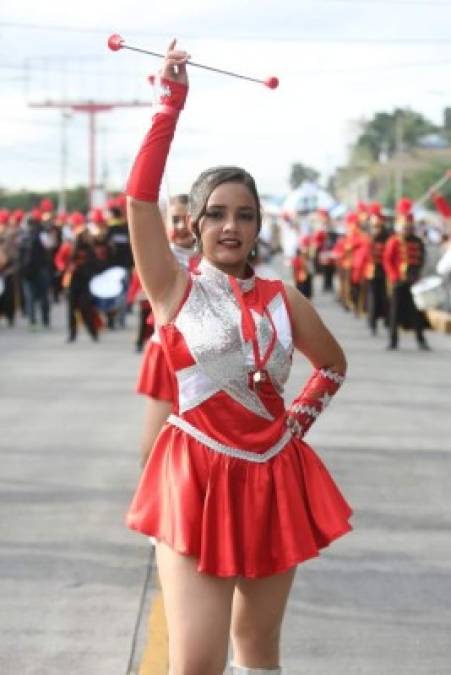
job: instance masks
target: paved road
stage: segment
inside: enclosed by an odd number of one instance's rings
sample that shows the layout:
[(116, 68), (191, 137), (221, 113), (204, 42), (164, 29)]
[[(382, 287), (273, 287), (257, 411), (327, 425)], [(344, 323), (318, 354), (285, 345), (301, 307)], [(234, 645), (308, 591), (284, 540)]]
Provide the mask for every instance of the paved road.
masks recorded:
[[(62, 309), (56, 310), (54, 330), (30, 335), (22, 325), (12, 330), (0, 328), (1, 519), (0, 524), (0, 674), (5, 675), (125, 675), (148, 558), (147, 541), (123, 527), (123, 516), (138, 476), (138, 445), (144, 402), (132, 393), (139, 358), (133, 353), (133, 329), (104, 336), (100, 344), (92, 344), (84, 334), (76, 344), (64, 345)], [(346, 348), (349, 361), (349, 380), (327, 413), (310, 432), (309, 441), (326, 462), (355, 509), (354, 532), (299, 569), (286, 620), (284, 632), (284, 675), (449, 675), (451, 647), (451, 440), (451, 336), (431, 334), (432, 353), (417, 352), (412, 336), (403, 334), (399, 353), (386, 353), (384, 338), (368, 339), (364, 323), (342, 312), (330, 298), (319, 297), (317, 307)], [(305, 363), (297, 357), (287, 394), (294, 396), (309, 370)]]
[(148, 555), (143, 539), (128, 531), (123, 524), (123, 517), (138, 475), (138, 440), (142, 421), (143, 401), (132, 393), (139, 359), (133, 352), (133, 331), (109, 334), (98, 344), (94, 344), (84, 334), (76, 344), (64, 345), (62, 308), (56, 312), (56, 327), (49, 333), (30, 334), (23, 328), (0, 331), (2, 404), (0, 410), (1, 445), (0, 596), (0, 674), (5, 675), (121, 675), (125, 673)]

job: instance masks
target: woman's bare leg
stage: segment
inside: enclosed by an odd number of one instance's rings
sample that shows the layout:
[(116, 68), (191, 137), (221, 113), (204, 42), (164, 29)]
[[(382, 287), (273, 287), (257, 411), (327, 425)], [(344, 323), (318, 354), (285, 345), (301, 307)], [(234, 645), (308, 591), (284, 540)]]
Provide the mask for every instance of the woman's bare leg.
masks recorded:
[(231, 629), (231, 634), (234, 653), (234, 664), (248, 668), (265, 669), (277, 669), (279, 665), (280, 637), (281, 627), (288, 597), (294, 577), (296, 568), (292, 568), (286, 572), (258, 579), (238, 579), (234, 590)]
[(195, 558), (178, 554), (163, 543), (157, 543), (157, 562), (162, 589), (169, 636), (169, 645), (170, 675), (222, 675), (227, 661), (227, 656), (233, 592), (236, 578), (219, 578), (197, 572), (197, 562)]

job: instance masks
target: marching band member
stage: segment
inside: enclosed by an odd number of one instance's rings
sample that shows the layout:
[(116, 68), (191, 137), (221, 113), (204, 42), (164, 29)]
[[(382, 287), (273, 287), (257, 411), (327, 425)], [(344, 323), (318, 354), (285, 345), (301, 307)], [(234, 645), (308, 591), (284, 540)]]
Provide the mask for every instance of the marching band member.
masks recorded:
[(94, 275), (99, 271), (101, 267), (95, 254), (92, 237), (86, 225), (85, 217), (79, 212), (74, 212), (69, 219), (74, 231), (75, 238), (69, 249), (69, 258), (66, 262), (66, 268), (64, 285), (67, 289), (68, 315), (68, 332), (67, 343), (73, 343), (77, 337), (77, 313), (78, 311), (93, 341), (98, 341), (98, 330), (101, 324), (89, 290), (89, 283)]
[(357, 313), (359, 302), (359, 285), (356, 273), (356, 262), (357, 252), (362, 243), (362, 233), (360, 229), (358, 215), (354, 212), (350, 212), (346, 217), (346, 234), (338, 240), (334, 247), (333, 252), (334, 257), (339, 270), (339, 298), (343, 306), (347, 310), (352, 310)]
[[(217, 167), (201, 173), (190, 192), (189, 223), (204, 257), (195, 272), (189, 273), (177, 260), (169, 246), (158, 204), (159, 187), (176, 124), (187, 95), (186, 52), (176, 50), (173, 40), (165, 58), (162, 75), (163, 97), (132, 168), (127, 188), (131, 237), (138, 272), (151, 303), (174, 386), (174, 410), (157, 438), (128, 512), (128, 526), (157, 539), (157, 560), (168, 626), (171, 675), (219, 675), (224, 671), (230, 631), (234, 650), (233, 672), (237, 675), (279, 675), (279, 635), (283, 614), (297, 564), (318, 554), (319, 550), (349, 531), (351, 510), (320, 459), (302, 438), (343, 382), (346, 366), (344, 354), (309, 302), (295, 289), (281, 282), (256, 278), (246, 262), (257, 237), (261, 221), (259, 200), (253, 177), (238, 167)], [(303, 352), (315, 371), (287, 411), (281, 394), (290, 370), (293, 347)]]
[(294, 285), (304, 296), (310, 299), (312, 296), (312, 283), (311, 262), (309, 257), (310, 243), (311, 237), (308, 235), (302, 235), (299, 239), (299, 247), (296, 251), (295, 256), (291, 259), (291, 263)]
[(0, 209), (0, 314), (5, 316), (10, 327), (14, 326), (16, 308), (15, 295), (15, 278), (17, 269), (18, 253), (17, 244), (13, 222), (13, 214), (6, 209)]
[(383, 319), (387, 325), (388, 315), (388, 304), (386, 286), (386, 277), (383, 262), (383, 255), (388, 236), (384, 223), (384, 217), (382, 213), (381, 206), (377, 201), (368, 206), (369, 217), (370, 237), (364, 241), (357, 255), (357, 265), (360, 270), (360, 274), (366, 289), (366, 302), (369, 327), (374, 336), (377, 332), (377, 323), (379, 318)]
[(123, 268), (126, 272), (126, 281), (124, 291), (119, 299), (115, 310), (107, 313), (107, 324), (109, 329), (125, 328), (126, 324), (127, 306), (127, 292), (133, 266), (133, 258), (130, 243), (128, 225), (126, 215), (126, 204), (124, 194), (119, 196), (109, 199), (107, 203), (107, 209), (110, 215), (108, 222), (105, 239), (111, 251), (111, 265)]
[(312, 242), (315, 252), (316, 264), (317, 270), (323, 275), (323, 285), (322, 290), (325, 292), (333, 291), (333, 279), (336, 269), (335, 261), (333, 251), (338, 238), (337, 234), (333, 229), (329, 212), (325, 209), (320, 209), (317, 211), (320, 221), (320, 227), (313, 235)]
[(390, 338), (388, 349), (397, 349), (399, 340), (398, 335), (398, 327), (411, 328), (415, 330), (417, 342), (420, 349), (429, 350), (430, 348), (423, 334), (423, 330), (426, 325), (423, 313), (419, 311), (415, 305), (411, 291), (411, 286), (419, 279), (425, 259), (425, 251), (423, 241), (414, 234), (414, 223), (411, 200), (404, 197), (399, 200), (396, 210), (397, 215), (396, 228), (397, 232), (390, 236), (386, 244), (383, 256), (383, 264), (391, 289), (389, 322)]

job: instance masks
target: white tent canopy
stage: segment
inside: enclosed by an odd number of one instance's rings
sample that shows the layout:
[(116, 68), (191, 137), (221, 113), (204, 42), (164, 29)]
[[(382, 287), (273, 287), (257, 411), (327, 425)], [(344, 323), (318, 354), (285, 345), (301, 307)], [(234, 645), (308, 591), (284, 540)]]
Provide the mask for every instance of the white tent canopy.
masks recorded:
[(290, 193), (285, 199), (282, 206), (282, 211), (293, 212), (311, 212), (320, 209), (324, 209), (331, 210), (336, 204), (336, 200), (325, 190), (315, 183), (308, 181), (304, 181), (300, 186)]

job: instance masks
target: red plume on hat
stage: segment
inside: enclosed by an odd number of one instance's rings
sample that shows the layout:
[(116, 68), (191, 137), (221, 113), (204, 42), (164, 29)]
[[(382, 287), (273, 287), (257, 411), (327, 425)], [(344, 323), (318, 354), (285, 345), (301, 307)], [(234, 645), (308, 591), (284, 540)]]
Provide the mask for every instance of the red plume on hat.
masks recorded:
[(357, 204), (356, 209), (357, 213), (367, 213), (368, 211), (368, 206), (365, 202), (361, 201), (358, 201)]
[(383, 218), (382, 209), (382, 205), (378, 202), (373, 202), (368, 206), (368, 211), (370, 215), (378, 216), (379, 218)]
[(5, 209), (0, 209), (0, 224), (6, 224), (8, 223), (10, 214), (8, 209), (4, 208)]
[(91, 218), (92, 222), (98, 225), (101, 225), (106, 223), (102, 208), (94, 208), (91, 214)]
[(42, 218), (42, 214), (39, 208), (33, 208), (30, 213), (31, 219), (35, 220), (36, 221), (41, 222)]
[(403, 197), (399, 199), (396, 208), (396, 213), (399, 215), (408, 216), (412, 216), (412, 208), (413, 204), (411, 200), (407, 197)]
[(40, 203), (40, 207), (39, 207), (42, 213), (49, 213), (53, 212), (54, 208), (54, 206), (52, 200), (48, 198), (43, 198)]
[(118, 207), (121, 211), (124, 216), (126, 212), (126, 198), (125, 194), (121, 194), (117, 196), (116, 201)]
[(12, 221), (14, 225), (19, 225), (23, 218), (25, 213), (22, 209), (17, 209), (12, 212), (11, 217)]
[(85, 224), (85, 219), (84, 215), (80, 212), (79, 211), (74, 211), (70, 216), (69, 218), (69, 222), (73, 228), (77, 228)]
[(55, 222), (57, 225), (61, 226), (65, 224), (69, 215), (63, 210), (59, 211), (56, 217)]
[(107, 209), (111, 210), (116, 209), (120, 211), (122, 215), (125, 215), (126, 209), (126, 195), (122, 194), (115, 197), (108, 199), (106, 205)]

